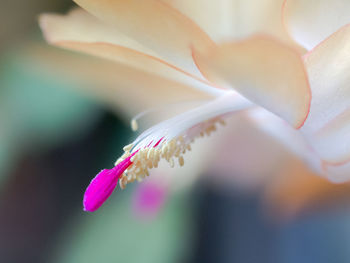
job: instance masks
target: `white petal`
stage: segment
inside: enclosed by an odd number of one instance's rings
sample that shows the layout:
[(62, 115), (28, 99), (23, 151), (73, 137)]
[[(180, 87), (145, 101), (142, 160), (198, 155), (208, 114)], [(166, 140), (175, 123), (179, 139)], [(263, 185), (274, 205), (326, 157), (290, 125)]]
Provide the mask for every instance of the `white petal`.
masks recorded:
[(297, 51), (271, 38), (264, 36), (256, 36), (242, 41), (225, 44), (213, 50), (208, 54), (202, 54), (195, 52), (195, 58), (199, 67), (204, 75), (213, 82), (230, 86), (236, 90), (248, 99), (281, 117), (297, 128), (302, 126), (308, 114), (311, 96), (309, 85), (303, 61)]
[(233, 13), (231, 17), (233, 25), (233, 30), (235, 38), (245, 38), (250, 36), (254, 34), (267, 34), (273, 36), (278, 39), (287, 41), (288, 37), (283, 26), (281, 16), (282, 10), (283, 0), (234, 0), (233, 3)]
[(257, 125), (260, 129), (272, 136), (281, 143), (292, 153), (296, 156), (298, 156), (301, 160), (305, 161), (314, 172), (319, 174), (323, 174), (322, 162), (318, 155), (316, 154), (310, 146), (308, 141), (302, 133), (298, 130), (293, 129), (292, 127), (282, 120), (269, 112), (263, 109), (254, 109), (249, 112), (249, 115), (252, 119)]
[(233, 34), (232, 17), (235, 11), (233, 7), (235, 1), (229, 0), (219, 0), (215, 1), (209, 0), (165, 0), (168, 4), (175, 8), (198, 24), (205, 32), (215, 40), (219, 40), (225, 36), (229, 36)]
[(205, 90), (211, 93), (221, 92), (211, 86), (208, 82), (194, 76), (166, 62), (151, 50), (144, 47), (132, 39), (124, 35), (114, 28), (102, 22), (85, 11), (81, 9), (75, 9), (65, 16), (50, 14), (41, 15), (40, 20), (40, 24), (47, 40), (54, 45), (83, 52), (128, 65), (144, 71), (177, 81), (193, 87)]
[(284, 21), (287, 28), (293, 39), (306, 48), (310, 50), (340, 28), (350, 22), (350, 1), (346, 0), (287, 0), (284, 9)]
[(311, 134), (309, 139), (312, 144), (314, 149), (319, 155), (322, 159), (332, 163), (337, 163), (346, 161), (350, 161), (350, 110), (347, 110), (329, 123), (324, 127), (313, 134)]
[(200, 75), (192, 59), (191, 46), (203, 51), (214, 44), (210, 38), (192, 21), (172, 7), (161, 1), (157, 0), (127, 0), (116, 0), (112, 1), (108, 0), (75, 0), (76, 3), (100, 19), (112, 25), (125, 34), (160, 54), (169, 62), (194, 74)]
[(350, 180), (350, 162), (348, 162), (341, 165), (325, 165), (325, 169), (327, 174), (328, 174), (328, 179), (335, 183), (342, 183)]
[(42, 70), (47, 70), (52, 74), (56, 74), (55, 77), (60, 76), (65, 79), (80, 83), (76, 87), (81, 88), (83, 93), (93, 94), (94, 98), (101, 100), (118, 111), (121, 111), (129, 118), (146, 109), (163, 106), (166, 112), (169, 104), (195, 100), (193, 101), (213, 99), (213, 97), (205, 93), (174, 81), (111, 61), (99, 59), (92, 57), (84, 56), (73, 53), (40, 45), (29, 47), (26, 53)]
[(281, 15), (283, 0), (219, 0), (215, 1), (211, 0), (167, 0), (165, 1), (193, 20), (216, 41), (230, 40), (243, 38), (258, 33), (270, 34), (282, 40), (287, 40), (289, 37), (282, 24)]
[(310, 112), (302, 131), (308, 135), (313, 146), (322, 159), (329, 162), (342, 162), (350, 157), (350, 128), (349, 124), (350, 118), (349, 110), (350, 104), (350, 90), (349, 86), (350, 80), (350, 26), (345, 26), (315, 48), (306, 56), (305, 61), (310, 81), (312, 92), (312, 98)]
[(157, 54), (121, 32), (114, 27), (98, 19), (81, 8), (74, 8), (65, 15), (62, 15), (50, 13), (40, 15), (39, 19), (39, 23), (43, 31), (45, 37), (48, 42), (54, 43), (66, 40), (77, 41), (91, 43), (102, 42), (114, 44), (121, 46), (127, 47), (136, 51), (153, 56), (159, 56)]

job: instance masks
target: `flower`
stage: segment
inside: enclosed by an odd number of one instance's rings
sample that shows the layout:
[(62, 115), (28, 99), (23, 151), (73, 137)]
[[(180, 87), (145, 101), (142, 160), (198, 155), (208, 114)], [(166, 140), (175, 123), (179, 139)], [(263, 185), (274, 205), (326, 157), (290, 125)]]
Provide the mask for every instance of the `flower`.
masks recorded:
[[(224, 118), (235, 112), (249, 109), (250, 117), (265, 130), (274, 135), (298, 154), (305, 158), (317, 172), (340, 180), (348, 177), (348, 151), (347, 138), (348, 100), (346, 94), (347, 69), (350, 61), (347, 57), (350, 32), (347, 24), (350, 20), (346, 11), (349, 4), (344, 0), (301, 1), (293, 0), (236, 1), (232, 0), (209, 1), (159, 0), (113, 0), (74, 0), (85, 10), (75, 9), (66, 16), (47, 14), (41, 16), (40, 23), (47, 41), (58, 46), (95, 55), (161, 78), (176, 86), (186, 87), (189, 91), (198, 90), (198, 98), (205, 96), (211, 98), (201, 105), (160, 123), (143, 132), (136, 140), (124, 148), (125, 153), (117, 161), (114, 168), (100, 172), (87, 189), (83, 204), (86, 210), (94, 211), (107, 199), (119, 180), (122, 189), (129, 182), (141, 180), (148, 175), (148, 170), (158, 166), (160, 159), (164, 158), (174, 167), (176, 158), (181, 167), (184, 163), (183, 154), (191, 149), (191, 144), (196, 138), (215, 131), (218, 123), (224, 124)], [(137, 122), (133, 119), (132, 125), (136, 130)], [(160, 100), (166, 100), (168, 96), (162, 96)]]

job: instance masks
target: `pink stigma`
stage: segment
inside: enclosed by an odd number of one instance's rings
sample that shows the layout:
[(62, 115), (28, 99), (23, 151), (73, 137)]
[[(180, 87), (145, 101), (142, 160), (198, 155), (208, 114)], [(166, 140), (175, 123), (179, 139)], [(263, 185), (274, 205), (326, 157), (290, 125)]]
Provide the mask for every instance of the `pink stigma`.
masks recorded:
[(111, 169), (105, 169), (100, 172), (96, 176), (91, 182), (87, 188), (84, 195), (83, 205), (85, 211), (93, 212), (97, 210), (109, 197), (112, 193), (115, 188), (116, 188), (118, 181), (120, 177), (123, 173), (132, 163), (130, 160), (133, 155), (132, 155), (127, 158), (118, 164), (118, 165)]

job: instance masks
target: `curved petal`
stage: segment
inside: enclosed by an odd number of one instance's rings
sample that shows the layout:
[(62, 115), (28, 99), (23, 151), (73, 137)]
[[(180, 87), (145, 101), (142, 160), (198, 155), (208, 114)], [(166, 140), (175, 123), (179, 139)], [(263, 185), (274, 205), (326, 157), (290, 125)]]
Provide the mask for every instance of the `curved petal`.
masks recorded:
[(334, 164), (344, 162), (350, 160), (350, 109), (339, 115), (333, 120), (321, 129), (308, 138), (311, 142), (315, 151), (317, 152), (322, 159)]
[(350, 89), (349, 85), (350, 81), (350, 27), (349, 25), (342, 28), (307, 54), (305, 58), (305, 62), (310, 80), (313, 97), (311, 104), (309, 115), (302, 130), (309, 136), (314, 149), (317, 151), (321, 158), (329, 162), (341, 162), (350, 158), (350, 127), (349, 123), (350, 119)]
[(56, 43), (64, 40), (68, 40), (92, 43), (99, 42), (104, 42), (126, 47), (145, 54), (153, 56), (159, 56), (157, 54), (121, 32), (114, 27), (98, 19), (81, 8), (74, 8), (65, 15), (61, 15), (52, 13), (42, 14), (39, 17), (39, 23), (45, 37), (49, 43)]
[(193, 46), (202, 51), (214, 45), (211, 39), (192, 21), (172, 7), (161, 1), (157, 0), (145, 0), (141, 1), (137, 0), (116, 0), (112, 1), (108, 0), (75, 0), (76, 3), (100, 19), (114, 26), (120, 31), (151, 49), (155, 50), (168, 61), (194, 74), (199, 74), (192, 60), (190, 47)]
[(218, 41), (225, 37), (231, 36), (234, 34), (233, 25), (233, 16), (235, 12), (234, 3), (236, 2), (232, 0), (219, 0), (215, 1), (209, 0), (163, 0), (167, 3), (194, 21), (203, 30), (213, 39)]
[(313, 96), (310, 110), (310, 114), (305, 124), (305, 128), (315, 131), (321, 128), (338, 115), (346, 110), (350, 105), (350, 89), (348, 85), (350, 78), (349, 72), (350, 68), (350, 26), (345, 26), (319, 45), (305, 56), (305, 63), (308, 74)]
[(308, 114), (311, 96), (309, 85), (303, 62), (297, 51), (278, 42), (278, 41), (262, 36), (256, 36), (243, 41), (225, 44), (215, 49), (208, 55), (203, 55), (195, 51), (194, 56), (199, 67), (209, 80), (223, 84), (228, 84), (244, 96), (254, 102), (281, 117), (297, 128), (302, 126)]
[(111, 61), (76, 54), (57, 49), (54, 49), (38, 45), (34, 45), (28, 48), (27, 56), (34, 56), (27, 58), (35, 61), (35, 65), (41, 70), (45, 70), (69, 80), (77, 81), (80, 85), (75, 85), (80, 88), (85, 92), (93, 95), (105, 102), (113, 108), (124, 113), (127, 117), (131, 117), (143, 110), (156, 107), (162, 107), (166, 110), (169, 104), (185, 101), (197, 100), (206, 100), (214, 98), (205, 93), (174, 81)]
[(233, 3), (233, 9), (234, 11), (231, 17), (233, 25), (233, 32), (235, 32), (235, 39), (240, 38), (240, 39), (248, 37), (254, 34), (267, 34), (276, 38), (283, 41), (290, 42), (289, 37), (283, 26), (281, 17), (281, 13), (283, 4), (283, 0), (234, 0)]
[(350, 1), (346, 0), (286, 0), (283, 14), (286, 27), (293, 39), (306, 48), (310, 50), (333, 33), (346, 24), (350, 23)]
[(282, 24), (281, 15), (283, 0), (219, 0), (215, 1), (209, 0), (164, 0), (169, 4), (193, 20), (216, 41), (230, 40), (244, 38), (257, 33), (262, 33), (269, 34), (277, 38), (290, 42), (289, 37)]
[(273, 137), (282, 144), (294, 155), (300, 158), (306, 162), (309, 166), (312, 171), (319, 174), (323, 174), (323, 172), (321, 160), (311, 147), (309, 143), (306, 139), (304, 135), (298, 130), (293, 129), (292, 127), (282, 120), (271, 113), (261, 108), (258, 108), (253, 110), (249, 111), (249, 115), (259, 128)]
[(47, 41), (54, 45), (83, 52), (122, 63), (142, 70), (181, 82), (188, 85), (211, 92), (216, 93), (216, 89), (211, 87), (209, 83), (167, 63), (151, 51), (145, 48), (135, 41), (123, 35), (112, 27), (107, 25), (81, 9), (75, 9), (65, 16), (50, 14), (45, 14), (40, 17), (40, 23)]
[(340, 165), (330, 165), (325, 163), (324, 168), (328, 176), (328, 179), (333, 182), (336, 183), (342, 183), (350, 180), (350, 162)]
[[(270, 181), (273, 176), (279, 173), (285, 161), (290, 155), (283, 145), (272, 136), (261, 129), (261, 125), (252, 120), (250, 116), (251, 111), (255, 111), (259, 109), (253, 109), (230, 116), (225, 119), (226, 123), (224, 128), (218, 130), (213, 138), (210, 138), (210, 150), (206, 155), (210, 155), (208, 163), (209, 174), (215, 175), (215, 177), (211, 178), (214, 185), (218, 184), (220, 185), (233, 187), (239, 191), (255, 191)], [(276, 120), (283, 122), (277, 117), (273, 116)], [(216, 157), (220, 152), (220, 158)], [(274, 125), (270, 123), (264, 125)]]

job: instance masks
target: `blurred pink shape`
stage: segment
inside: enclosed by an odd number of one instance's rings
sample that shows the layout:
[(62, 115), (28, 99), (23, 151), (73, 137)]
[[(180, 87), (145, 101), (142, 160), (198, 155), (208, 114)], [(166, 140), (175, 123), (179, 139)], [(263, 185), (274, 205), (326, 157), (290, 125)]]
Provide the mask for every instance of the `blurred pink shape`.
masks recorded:
[(149, 181), (138, 185), (135, 193), (133, 199), (133, 211), (136, 217), (148, 218), (151, 219), (156, 217), (162, 208), (166, 200), (167, 194), (167, 188), (164, 184), (154, 181)]

